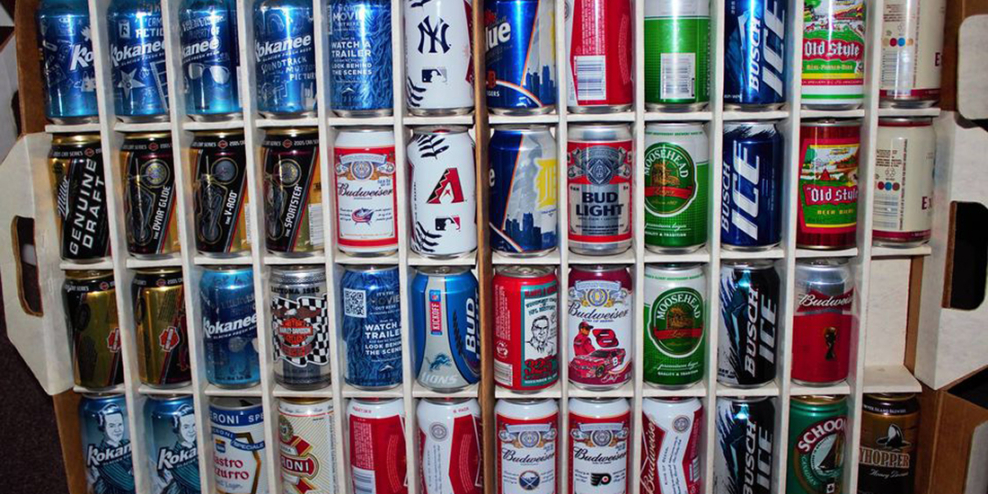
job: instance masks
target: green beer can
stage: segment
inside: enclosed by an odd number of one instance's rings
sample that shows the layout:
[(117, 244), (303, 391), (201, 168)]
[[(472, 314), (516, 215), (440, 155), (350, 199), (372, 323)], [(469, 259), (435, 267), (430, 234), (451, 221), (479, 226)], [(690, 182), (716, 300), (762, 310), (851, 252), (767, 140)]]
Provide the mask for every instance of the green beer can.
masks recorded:
[(801, 396), (792, 398), (790, 409), (789, 440), (789, 455), (786, 494), (841, 494), (843, 486), (843, 468), (846, 451), (846, 437), (848, 406), (846, 396)]
[(703, 378), (704, 360), (704, 341), (706, 329), (706, 278), (703, 266), (699, 264), (668, 264), (662, 265), (650, 264), (645, 267), (644, 306), (644, 381), (651, 385), (666, 388), (686, 388), (698, 382)]
[(648, 250), (663, 253), (687, 253), (697, 250), (707, 242), (708, 223), (709, 140), (702, 123), (651, 123), (646, 125), (645, 138), (644, 184), (645, 218), (645, 245)]
[(653, 111), (663, 110), (694, 111), (702, 109), (709, 100), (709, 66), (710, 20), (708, 0), (645, 0), (644, 47), (645, 99), (647, 109)]

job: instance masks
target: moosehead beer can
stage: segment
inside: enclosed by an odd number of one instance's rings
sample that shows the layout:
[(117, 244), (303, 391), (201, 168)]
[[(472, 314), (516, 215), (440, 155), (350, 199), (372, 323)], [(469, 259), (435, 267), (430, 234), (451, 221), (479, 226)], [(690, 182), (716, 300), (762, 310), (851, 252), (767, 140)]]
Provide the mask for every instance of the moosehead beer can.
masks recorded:
[(604, 113), (630, 110), (634, 98), (633, 69), (632, 55), (634, 44), (632, 35), (634, 18), (630, 0), (565, 0), (565, 34), (568, 86), (568, 110), (577, 113)]
[(630, 447), (631, 414), (628, 400), (624, 398), (570, 398), (569, 403), (569, 436), (571, 443), (569, 458), (569, 494), (625, 494), (628, 490), (629, 451)]
[(133, 311), (136, 329), (139, 373), (141, 382), (152, 387), (174, 387), (186, 385), (191, 381), (191, 370), (187, 323), (185, 308), (183, 273), (181, 268), (138, 269), (131, 285), (134, 298)]
[(846, 259), (838, 258), (821, 258), (823, 259), (797, 260), (795, 268), (795, 295), (796, 305), (793, 323), (793, 359), (792, 380), (800, 384), (815, 386), (823, 386), (835, 384), (845, 380), (849, 372), (850, 351), (851, 341), (856, 337), (854, 333), (854, 316), (852, 310), (854, 299), (854, 275)]
[(313, 3), (309, 0), (255, 0), (253, 10), (257, 109), (266, 118), (295, 118), (315, 116), (316, 104), (316, 69), (315, 36), (313, 21)]
[(480, 406), (475, 398), (427, 398), (419, 401), (416, 416), (418, 426), (421, 486), (420, 492), (424, 494), (483, 494), (482, 461), (482, 428)]
[(738, 20), (726, 23), (724, 39), (724, 104), (727, 109), (768, 110), (780, 108), (787, 99), (788, 72), (786, 49), (786, 40), (788, 16), (787, 2), (783, 0), (725, 0), (725, 19)]
[[(413, 229), (410, 248), (414, 252), (426, 257), (445, 258), (457, 257), (475, 251), (478, 245), (476, 217), (477, 212), (476, 175), (473, 141), (463, 126), (445, 127), (416, 127), (407, 148), (410, 180), (410, 215)], [(451, 0), (441, 0), (445, 4)]]
[(321, 190), (322, 186), (319, 162), (319, 146), (318, 131), (314, 128), (268, 130), (263, 141), (261, 162), (264, 168), (265, 215), (266, 221), (266, 247), (272, 253), (290, 256), (299, 256), (322, 250), (324, 242)]
[(557, 97), (554, 32), (555, 6), (552, 0), (487, 0), (485, 4), (486, 61), (487, 81), (486, 94), (488, 107), (492, 113), (518, 115), (541, 114), (551, 112), (555, 107)]
[(165, 55), (165, 34), (159, 0), (111, 0), (107, 13), (108, 41), (112, 63), (111, 70), (115, 115), (125, 122), (165, 121), (168, 117), (168, 106), (167, 75)]
[(717, 397), (716, 433), (717, 447), (715, 447), (714, 470), (714, 494), (725, 494), (747, 493), (756, 494), (770, 494), (776, 491), (772, 488), (775, 439), (774, 434), (776, 409), (771, 397), (757, 397), (751, 398)]
[(336, 236), (338, 249), (350, 255), (367, 256), (392, 254), (397, 250), (398, 236), (395, 138), (393, 129), (376, 127), (341, 128), (334, 142), (333, 163), (336, 192)]
[(60, 251), (62, 259), (79, 262), (96, 262), (110, 255), (110, 250), (106, 188), (104, 178), (102, 154), (99, 134), (81, 134), (77, 135), (56, 135), (53, 139), (48, 161), (54, 195), (60, 239)]
[(67, 327), (71, 333), (73, 365), (75, 384), (93, 390), (110, 388), (123, 382), (123, 374), (120, 333), (115, 292), (115, 285), (112, 271), (66, 271), (62, 292)]
[(329, 28), (328, 47), (330, 54), (329, 74), (331, 90), (329, 105), (336, 114), (345, 117), (387, 116), (393, 113), (393, 88), (391, 10), (391, 0), (331, 0), (328, 5)]
[(890, 0), (884, 4), (882, 26), (880, 80), (880, 104), (884, 107), (919, 108), (932, 106), (939, 100), (940, 94), (946, 0)]
[(648, 123), (645, 132), (645, 156), (644, 161), (645, 247), (653, 252), (684, 253), (695, 251), (706, 244), (709, 203), (709, 140), (702, 123)]
[(179, 30), (182, 53), (182, 64), (186, 113), (195, 120), (224, 120), (233, 118), (241, 113), (241, 105), (239, 97), (240, 75), (240, 59), (237, 24), (237, 0), (183, 0), (179, 8)]
[(286, 494), (305, 494), (310, 492), (324, 494), (337, 494), (336, 452), (335, 441), (337, 436), (334, 420), (334, 408), (332, 399), (312, 398), (281, 398), (279, 402), (279, 413), (278, 432), (280, 452), (282, 487)]
[(701, 433), (704, 428), (703, 421), (703, 408), (700, 398), (645, 398), (642, 403), (643, 428), (642, 435), (641, 468), (641, 493), (646, 494), (666, 494), (670, 493), (693, 494), (701, 494), (703, 477), (700, 459)]
[(495, 419), (496, 454), (498, 458), (495, 462), (497, 485), (495, 494), (514, 494), (523, 492), (534, 494), (555, 494), (557, 490), (557, 453), (559, 414), (557, 402), (551, 399), (502, 399), (497, 401), (494, 411)]
[(802, 22), (803, 37), (801, 98), (803, 108), (826, 110), (848, 110), (861, 107), (864, 96), (864, 85), (866, 38), (866, 9), (864, 0), (811, 0), (804, 3)]
[(575, 266), (570, 270), (567, 302), (568, 318), (568, 343), (571, 349), (568, 367), (568, 376), (571, 383), (583, 388), (599, 390), (617, 388), (632, 378), (633, 342), (633, 279), (625, 266)]
[(147, 438), (147, 467), (151, 477), (151, 494), (199, 494), (203, 488), (200, 476), (197, 437), (196, 415), (192, 396), (160, 396), (150, 395), (144, 406), (144, 414)]
[(472, 0), (403, 0), (406, 82), (406, 105), (411, 115), (456, 115), (469, 113), (474, 108), (472, 45)]
[(233, 398), (211, 398), (209, 407), (213, 446), (213, 470), (217, 494), (268, 494), (267, 469), (266, 462), (268, 458), (266, 448), (264, 428), (264, 412), (260, 398)]
[(645, 266), (644, 300), (644, 381), (650, 385), (668, 388), (685, 388), (698, 382), (703, 378), (705, 358), (704, 354), (706, 323), (706, 276), (703, 266), (698, 264), (650, 264)]
[(745, 388), (758, 387), (774, 380), (776, 376), (777, 362), (776, 340), (778, 335), (781, 294), (781, 280), (771, 260), (740, 261), (723, 261), (720, 274), (720, 308), (718, 350), (718, 382), (729, 386)]
[(97, 96), (88, 1), (84, 0), (44, 0), (39, 2), (36, 18), (41, 67), (41, 79), (44, 96), (45, 114), (48, 119), (57, 124), (67, 125), (98, 122)]
[(841, 494), (843, 483), (843, 471), (845, 455), (849, 454), (845, 447), (848, 424), (847, 420), (848, 408), (847, 398), (843, 396), (803, 396), (791, 398), (790, 417), (788, 439), (789, 456), (786, 493), (791, 494)]
[(136, 489), (133, 468), (131, 437), (127, 418), (128, 412), (124, 394), (100, 394), (84, 393), (79, 403), (79, 430), (82, 441), (82, 452), (85, 464), (87, 489), (89, 493), (136, 494)]
[(695, 111), (701, 110), (710, 99), (710, 2), (702, 0), (650, 0), (645, 2), (644, 45), (645, 106), (648, 110)]
[(568, 127), (567, 162), (567, 194), (569, 213), (569, 248), (575, 253), (587, 255), (614, 255), (625, 251), (631, 246), (633, 217), (633, 142), (630, 129), (627, 124), (575, 124)]
[(860, 129), (861, 121), (856, 119), (838, 120), (802, 121), (800, 132), (799, 191), (797, 209), (797, 246), (801, 248), (830, 250), (853, 248), (856, 243), (859, 161), (859, 150), (861, 143)]
[(332, 336), (328, 311), (327, 277), (323, 266), (298, 266), (272, 267), (270, 277), (274, 374), (276, 382), (290, 389), (318, 389), (330, 384), (330, 340)]
[(920, 420), (920, 406), (915, 394), (864, 394), (858, 473), (858, 494), (883, 494), (887, 493), (912, 494), (914, 490), (914, 480)]
[(341, 339), (343, 344), (344, 380), (349, 385), (362, 389), (383, 389), (396, 387), (402, 383), (402, 353), (400, 292), (398, 266), (346, 266), (340, 281)]
[(558, 353), (558, 282), (554, 268), (547, 266), (498, 266), (493, 280), (494, 334), (494, 378), (498, 385), (515, 392), (532, 392), (552, 386), (558, 379), (559, 368)]
[(875, 181), (873, 208), (873, 244), (894, 247), (911, 247), (927, 243), (931, 236), (933, 216), (934, 171), (936, 148), (936, 135), (933, 129), (931, 118), (913, 118), (896, 117), (879, 119), (876, 148)]
[(406, 494), (408, 490), (406, 443), (404, 421), (406, 417), (402, 398), (382, 399), (378, 398), (360, 399), (350, 399), (347, 407), (350, 477), (354, 493), (395, 494)]
[(250, 250), (250, 239), (246, 213), (248, 198), (245, 143), (243, 132), (223, 131), (196, 132), (191, 145), (191, 161), (193, 165), (193, 190), (196, 243), (197, 251), (208, 256), (224, 257)]
[(416, 380), (426, 388), (442, 392), (452, 392), (476, 383), (480, 379), (479, 288), (478, 281), (468, 267), (437, 266), (433, 267), (418, 267), (411, 283), (411, 296), (414, 345), (414, 361)]
[(260, 382), (259, 357), (257, 347), (257, 317), (252, 268), (235, 266), (206, 266), (199, 284), (207, 379), (210, 384), (225, 388), (243, 388), (253, 386)]
[(781, 242), (783, 209), (782, 200), (784, 190), (783, 186), (785, 143), (774, 122), (726, 122), (723, 146), (723, 169), (721, 187), (721, 236), (723, 246), (728, 249), (747, 250), (766, 250), (776, 246)]
[(124, 169), (125, 184), (124, 209), (126, 221), (128, 251), (136, 257), (158, 257), (180, 251), (180, 247), (175, 210), (175, 171), (170, 132), (162, 133), (127, 134), (122, 144), (120, 161)]

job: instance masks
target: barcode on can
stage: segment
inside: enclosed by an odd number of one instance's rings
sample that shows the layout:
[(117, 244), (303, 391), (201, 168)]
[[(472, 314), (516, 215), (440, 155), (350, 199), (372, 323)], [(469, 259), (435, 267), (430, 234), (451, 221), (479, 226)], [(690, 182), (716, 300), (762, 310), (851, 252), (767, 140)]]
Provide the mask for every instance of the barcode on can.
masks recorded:
[(695, 99), (695, 53), (662, 53), (660, 60), (661, 69), (660, 73), (661, 99)]
[(874, 223), (873, 228), (881, 230), (889, 230), (894, 231), (900, 229), (899, 220), (901, 214), (899, 201), (897, 197), (884, 199), (879, 197), (875, 197), (874, 208)]
[(322, 246), (324, 243), (324, 233), (322, 213), (322, 204), (310, 204), (308, 208), (310, 235), (310, 241), (313, 246)]
[(371, 470), (361, 469), (363, 468), (353, 467), (352, 470), (354, 494), (375, 494), (375, 472)]
[(886, 49), (882, 51), (881, 62), (881, 88), (894, 88), (907, 87), (909, 81), (903, 80), (898, 80), (898, 74), (908, 74), (911, 67), (907, 60), (900, 60), (900, 54), (899, 50), (893, 49)]
[(505, 385), (510, 385), (513, 381), (513, 368), (511, 364), (495, 360), (494, 364), (495, 382)]
[(602, 55), (598, 55), (588, 56), (574, 56), (577, 94), (577, 100), (584, 101), (604, 100), (607, 98), (606, 77), (606, 58)]

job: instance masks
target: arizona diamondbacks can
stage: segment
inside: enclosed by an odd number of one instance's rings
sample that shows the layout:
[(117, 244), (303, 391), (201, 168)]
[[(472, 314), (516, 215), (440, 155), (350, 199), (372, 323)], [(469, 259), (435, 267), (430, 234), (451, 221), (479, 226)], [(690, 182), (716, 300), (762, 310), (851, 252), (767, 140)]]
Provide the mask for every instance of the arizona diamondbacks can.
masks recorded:
[(703, 266), (698, 264), (674, 264), (662, 265), (650, 264), (645, 266), (644, 307), (644, 381), (650, 385), (668, 388), (685, 388), (698, 382), (703, 378), (704, 360), (704, 346), (706, 322), (706, 277)]
[(645, 184), (644, 188), (645, 218), (645, 245), (648, 250), (659, 252), (682, 253), (696, 251), (707, 242), (707, 228), (709, 209), (709, 140), (702, 123), (648, 123), (645, 132)]

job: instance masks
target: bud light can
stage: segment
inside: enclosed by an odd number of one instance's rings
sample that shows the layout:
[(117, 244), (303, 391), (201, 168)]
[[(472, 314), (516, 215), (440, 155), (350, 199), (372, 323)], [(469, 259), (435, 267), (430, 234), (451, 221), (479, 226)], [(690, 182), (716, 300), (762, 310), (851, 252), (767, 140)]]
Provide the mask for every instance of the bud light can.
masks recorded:
[(60, 251), (62, 259), (79, 262), (97, 262), (110, 255), (108, 208), (100, 138), (96, 133), (76, 135), (58, 135), (53, 138), (48, 161), (55, 202), (56, 217), (60, 238)]
[(207, 379), (210, 384), (226, 388), (243, 388), (253, 386), (260, 382), (259, 360), (257, 346), (257, 316), (252, 268), (232, 266), (206, 266), (199, 284)]
[(264, 412), (260, 398), (211, 398), (209, 407), (213, 448), (213, 470), (217, 494), (268, 494), (267, 463), (269, 457), (267, 453), (264, 426)]
[(141, 382), (152, 387), (166, 388), (183, 386), (191, 382), (191, 364), (185, 306), (185, 290), (182, 269), (177, 267), (137, 269), (132, 285), (132, 292), (134, 297), (133, 308), (136, 329), (139, 373)]
[(669, 494), (673, 493), (696, 494), (703, 492), (703, 476), (700, 457), (701, 433), (705, 429), (703, 405), (699, 398), (646, 398), (642, 400), (641, 482), (641, 494)]
[(254, 43), (257, 107), (262, 115), (269, 118), (294, 118), (315, 116), (316, 106), (316, 71), (315, 38), (313, 23), (313, 4), (311, 0), (257, 0), (254, 5)]
[(220, 131), (196, 132), (191, 145), (191, 155), (193, 178), (194, 215), (197, 251), (205, 255), (215, 257), (226, 257), (250, 250), (250, 240), (247, 230), (247, 214), (248, 196), (245, 142), (243, 132)]
[(168, 131), (163, 133), (126, 134), (121, 149), (120, 160), (124, 167), (125, 184), (124, 206), (128, 251), (136, 257), (150, 258), (167, 256), (180, 250), (180, 246), (175, 209), (175, 167), (173, 159), (171, 135)]
[(401, 312), (399, 275), (397, 266), (346, 266), (340, 281), (341, 335), (343, 346), (343, 366), (345, 383), (360, 389), (383, 389), (396, 387), (402, 383), (403, 376), (402, 367)]
[(567, 162), (567, 194), (569, 213), (569, 247), (574, 253), (586, 255), (613, 255), (622, 253), (630, 248), (632, 240), (633, 212), (633, 140), (628, 124), (575, 124), (568, 127)]
[(197, 494), (201, 492), (202, 486), (198, 460), (196, 415), (192, 396), (153, 396), (149, 396), (144, 406), (144, 414), (147, 438), (147, 464), (151, 479), (151, 494)]
[(79, 403), (79, 430), (82, 442), (82, 452), (86, 469), (87, 492), (96, 493), (134, 494), (136, 490), (133, 467), (131, 435), (126, 400), (124, 394), (95, 394), (85, 393)]
[(79, 124), (98, 121), (97, 95), (88, 2), (84, 0), (44, 0), (39, 3), (36, 18), (41, 66), (41, 81), (43, 85), (45, 112), (48, 119), (57, 124)]
[(630, 0), (565, 0), (565, 34), (568, 87), (568, 110), (577, 113), (604, 113), (630, 110), (634, 99), (633, 70), (633, 57), (634, 43), (632, 34), (634, 17)]
[(469, 113), (474, 108), (472, 41), (472, 0), (403, 0), (406, 80), (406, 105), (411, 115), (456, 115)]
[(848, 377), (852, 339), (857, 337), (853, 312), (855, 279), (853, 271), (845, 258), (822, 258), (796, 261), (795, 269), (795, 315), (793, 319), (792, 351), (793, 357), (792, 380), (799, 384), (810, 386), (826, 386), (840, 383)]
[(284, 494), (305, 494), (310, 493), (337, 494), (337, 465), (335, 412), (332, 399), (312, 398), (281, 398), (278, 405), (279, 410), (278, 433), (280, 445), (281, 477)]
[(304, 256), (323, 249), (324, 239), (321, 178), (318, 131), (314, 128), (269, 129), (265, 135), (260, 153), (264, 176), (266, 243), (267, 250), (277, 255), (290, 256)]
[(416, 379), (423, 387), (442, 392), (453, 392), (479, 381), (480, 368), (478, 282), (468, 267), (439, 266), (435, 267), (419, 267), (411, 282), (411, 304), (414, 333), (414, 362)]
[(333, 169), (336, 191), (336, 243), (339, 250), (351, 256), (384, 256), (397, 252), (398, 238), (397, 199), (395, 136), (393, 129), (381, 127), (347, 127), (339, 130), (333, 148)]
[(112, 271), (66, 271), (62, 292), (67, 327), (71, 335), (73, 364), (75, 384), (93, 390), (107, 389), (124, 382), (121, 347), (121, 337), (118, 319), (115, 285)]
[(494, 377), (497, 385), (515, 392), (533, 392), (550, 387), (558, 381), (559, 373), (558, 340), (558, 281), (554, 267), (547, 266), (499, 265), (493, 280), (493, 307), (497, 307), (494, 322)]
[(272, 267), (270, 279), (274, 374), (276, 382), (290, 389), (317, 389), (330, 385), (330, 345), (331, 332), (328, 311), (326, 272), (324, 266), (297, 266)]
[(724, 248), (742, 250), (767, 250), (778, 245), (782, 240), (783, 197), (783, 166), (785, 152), (783, 138), (773, 122), (726, 122), (723, 155), (721, 226), (721, 241)]
[(567, 305), (568, 316), (568, 328), (567, 343), (571, 349), (568, 367), (568, 375), (570, 382), (579, 387), (595, 390), (613, 389), (627, 383), (632, 378), (633, 344), (633, 279), (625, 266), (594, 265), (590, 266), (575, 266), (570, 270)]
[(421, 494), (483, 494), (482, 459), (482, 435), (481, 410), (477, 400), (473, 398), (427, 398), (419, 401), (416, 413), (418, 427), (421, 485)]
[(331, 0), (328, 7), (329, 17), (329, 47), (330, 106), (336, 114), (345, 117), (363, 117), (392, 115), (393, 111), (392, 24), (391, 0)]
[(714, 494), (734, 494), (739, 493), (770, 494), (776, 491), (772, 487), (775, 444), (774, 433), (776, 410), (773, 398), (765, 397), (746, 398), (718, 397), (716, 413), (716, 442), (714, 464)]
[(725, 260), (720, 271), (720, 310), (718, 346), (718, 382), (732, 387), (751, 388), (761, 386), (775, 380), (777, 365), (777, 343), (781, 294), (781, 281), (772, 260), (730, 261)]
[(497, 401), (494, 411), (495, 416), (496, 494), (515, 494), (524, 492), (534, 494), (556, 494), (558, 482), (557, 471), (557, 460), (559, 417), (558, 405), (555, 400), (549, 399), (536, 400), (532, 399), (512, 400), (501, 399)]
[(724, 66), (724, 104), (727, 109), (760, 110), (778, 109), (787, 99), (788, 69), (786, 65), (787, 3), (783, 0), (725, 0)]
[(236, 0), (183, 0), (179, 8), (179, 29), (182, 52), (182, 64), (186, 113), (195, 120), (226, 120), (239, 115), (241, 111), (239, 92), (240, 81), (239, 74), (240, 57), (237, 24)]
[(405, 410), (402, 398), (384, 399), (355, 399), (350, 400), (347, 407), (350, 477), (354, 493), (395, 494), (408, 494), (408, 481), (405, 428)]
[(163, 121), (168, 119), (168, 102), (164, 31), (160, 2), (156, 0), (113, 0), (108, 8), (107, 21), (110, 54), (112, 65), (111, 70), (115, 110), (117, 117), (126, 122), (140, 122)]
[(557, 96), (555, 56), (554, 2), (550, 0), (488, 0), (485, 4), (485, 25), (486, 37), (487, 105), (491, 112), (497, 114), (523, 115), (548, 113), (555, 108)]
[(569, 398), (569, 409), (568, 432), (571, 443), (569, 455), (569, 494), (595, 493), (604, 494), (623, 494), (627, 492), (630, 462), (631, 426), (631, 414), (629, 402), (624, 398)]

